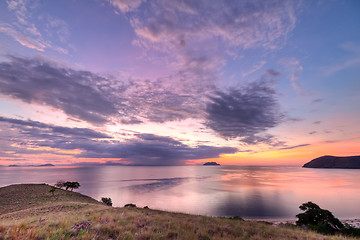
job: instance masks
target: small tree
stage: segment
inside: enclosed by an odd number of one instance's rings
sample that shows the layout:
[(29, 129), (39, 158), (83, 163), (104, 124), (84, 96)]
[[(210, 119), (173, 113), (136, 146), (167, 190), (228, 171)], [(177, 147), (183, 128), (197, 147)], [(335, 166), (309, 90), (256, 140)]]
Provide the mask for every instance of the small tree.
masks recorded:
[(345, 227), (339, 220), (339, 219), (334, 217), (332, 213), (328, 210), (322, 209), (316, 204), (311, 202), (307, 202), (298, 207), (305, 212), (296, 215), (297, 218), (300, 218), (295, 223), (300, 226), (304, 225), (318, 232), (326, 234), (333, 234), (337, 231), (341, 230)]
[(103, 197), (101, 199), (103, 203), (109, 206), (112, 206), (112, 202), (111, 198), (107, 198)]
[(70, 189), (72, 192), (74, 188), (75, 189), (76, 189), (80, 187), (80, 184), (77, 182), (68, 182), (70, 181), (66, 182), (65, 181), (64, 186), (66, 190)]
[(65, 183), (65, 181), (61, 180), (59, 180), (55, 185), (55, 187), (57, 187), (61, 189), (66, 186), (64, 185)]
[(53, 185), (49, 191), (51, 193), (52, 193), (53, 196), (56, 189)]

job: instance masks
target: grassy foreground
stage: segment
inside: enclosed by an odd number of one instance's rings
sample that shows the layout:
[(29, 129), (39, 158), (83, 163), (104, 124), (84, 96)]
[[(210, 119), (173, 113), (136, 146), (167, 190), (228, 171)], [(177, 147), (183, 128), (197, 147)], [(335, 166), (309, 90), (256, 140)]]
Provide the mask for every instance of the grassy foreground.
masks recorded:
[[(209, 217), (137, 208), (117, 208), (109, 207), (89, 197), (73, 192), (57, 189), (53, 194), (49, 192), (51, 186), (43, 184), (21, 184), (0, 188), (0, 239), (187, 239), (205, 240), (210, 239), (311, 239), (353, 239), (339, 236), (325, 236), (309, 231), (299, 229), (282, 227), (275, 227), (265, 223), (244, 221), (232, 219)], [(83, 223), (84, 229), (74, 229), (75, 224)]]

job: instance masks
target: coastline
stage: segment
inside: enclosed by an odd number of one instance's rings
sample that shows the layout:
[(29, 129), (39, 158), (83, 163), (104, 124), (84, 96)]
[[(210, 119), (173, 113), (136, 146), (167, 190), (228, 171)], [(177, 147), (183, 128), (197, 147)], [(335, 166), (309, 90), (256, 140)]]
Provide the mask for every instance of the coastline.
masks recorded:
[[(245, 221), (256, 222), (266, 222), (270, 223), (275, 226), (281, 225), (282, 224), (287, 224), (287, 223), (291, 224), (295, 224), (297, 220), (298, 219), (292, 218), (294, 219), (244, 219)], [(359, 228), (360, 230), (360, 218), (343, 218), (345, 219), (340, 218), (339, 220), (345, 225), (347, 224), (355, 228)]]

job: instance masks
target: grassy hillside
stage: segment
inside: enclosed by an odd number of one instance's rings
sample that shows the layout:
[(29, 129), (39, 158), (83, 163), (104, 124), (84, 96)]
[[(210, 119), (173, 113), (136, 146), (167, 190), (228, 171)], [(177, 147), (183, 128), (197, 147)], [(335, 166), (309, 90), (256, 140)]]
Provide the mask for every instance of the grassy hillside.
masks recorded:
[(39, 206), (44, 206), (54, 204), (74, 202), (79, 203), (83, 203), (100, 204), (99, 202), (89, 197), (75, 192), (67, 191), (61, 189), (57, 189), (53, 194), (49, 192), (51, 188), (51, 186), (44, 184), (18, 184), (0, 188), (0, 215), (8, 213), (25, 209), (33, 208)]
[[(52, 188), (47, 185), (23, 184), (25, 185), (16, 185), (0, 188), (0, 239), (190, 239), (202, 240), (209, 239), (316, 239), (352, 239), (336, 236), (324, 236), (313, 232), (290, 228), (280, 227), (275, 227), (265, 223), (241, 221), (241, 220), (208, 217), (136, 208), (114, 208), (106, 206), (89, 197), (73, 192), (57, 189), (53, 195), (48, 191)], [(74, 229), (75, 224), (83, 223), (84, 229), (80, 229), (79, 225)]]

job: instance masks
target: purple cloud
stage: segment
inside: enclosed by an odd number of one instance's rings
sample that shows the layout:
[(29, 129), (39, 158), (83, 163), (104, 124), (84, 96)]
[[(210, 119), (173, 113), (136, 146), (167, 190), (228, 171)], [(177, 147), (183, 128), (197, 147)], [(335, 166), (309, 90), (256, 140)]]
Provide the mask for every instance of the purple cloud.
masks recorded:
[[(122, 141), (111, 139), (106, 135), (89, 129), (79, 128), (72, 128), (58, 127), (38, 122), (28, 120), (28, 121), (14, 119), (1, 117), (0, 120), (3, 124), (12, 124), (13, 131), (8, 133), (11, 141), (22, 147), (12, 147), (11, 150), (15, 155), (21, 153), (27, 153), (27, 147), (31, 147), (33, 152), (37, 152), (36, 147), (47, 147), (54, 150), (55, 154), (59, 154), (55, 150), (80, 150), (81, 154), (70, 154), (77, 158), (105, 158), (118, 159), (130, 165), (181, 165), (185, 164), (186, 160), (192, 160), (212, 158), (218, 157), (222, 154), (233, 153), (237, 152), (237, 148), (229, 147), (217, 147), (202, 145), (191, 147), (169, 137), (161, 136), (150, 134), (136, 134), (133, 139)], [(38, 153), (44, 153), (41, 149)], [(45, 152), (51, 153), (50, 150)]]
[(206, 110), (207, 118), (206, 125), (224, 138), (238, 138), (242, 141), (250, 144), (254, 144), (258, 142), (262, 142), (271, 143), (274, 139), (272, 135), (264, 134), (267, 130), (276, 126), (281, 122), (284, 116), (280, 111), (275, 92), (268, 82), (262, 81), (257, 81), (241, 89), (232, 89), (226, 92), (219, 91), (214, 95), (210, 97), (210, 101), (207, 105)]
[(4, 62), (0, 63), (0, 94), (9, 96), (16, 99), (19, 99), (25, 102), (46, 105), (62, 110), (68, 115), (96, 124), (102, 124), (109, 121), (109, 117), (117, 114), (117, 108), (113, 102), (108, 98), (103, 89), (97, 86), (97, 82), (103, 82), (107, 80), (88, 71), (79, 71), (67, 68), (57, 66), (41, 59), (27, 59), (11, 56), (9, 56), (11, 62)]
[(291, 146), (280, 148), (278, 149), (280, 150), (286, 150), (293, 149), (301, 147), (303, 147), (311, 145), (312, 144), (299, 144), (301, 145)]
[(136, 1), (135, 7), (131, 7), (127, 4), (128, 7), (121, 7), (117, 6), (120, 10), (124, 9), (128, 10), (137, 9), (131, 16), (131, 22), (137, 35), (140, 39), (152, 42), (164, 44), (164, 48), (174, 47), (180, 48), (211, 38), (218, 38), (229, 46), (238, 46), (242, 48), (248, 48), (261, 46), (267, 48), (275, 48), (287, 35), (295, 26), (296, 19), (295, 12), (298, 6), (294, 2), (284, 1), (212, 1), (200, 0), (196, 1), (188, 0), (183, 1), (169, 0), (158, 0), (149, 2), (142, 2), (151, 10), (142, 13), (139, 1)]
[[(153, 122), (162, 122), (183, 119), (200, 115), (198, 109), (201, 104), (197, 99), (201, 91), (205, 91), (204, 85), (194, 83), (193, 78), (189, 79), (187, 74), (180, 73), (169, 77), (152, 81), (139, 79), (122, 79), (106, 78), (88, 71), (75, 70), (67, 67), (63, 67), (44, 59), (31, 59), (9, 56), (10, 62), (0, 62), (0, 94), (26, 102), (49, 106), (61, 110), (69, 116), (86, 121), (93, 124), (104, 124), (112, 120), (121, 122), (125, 124), (138, 124), (145, 120)], [(182, 79), (187, 79), (188, 83), (183, 83), (182, 87), (178, 87)]]

